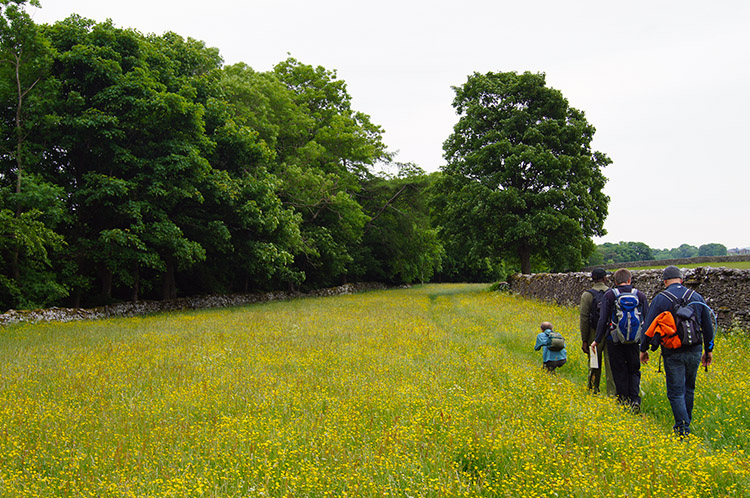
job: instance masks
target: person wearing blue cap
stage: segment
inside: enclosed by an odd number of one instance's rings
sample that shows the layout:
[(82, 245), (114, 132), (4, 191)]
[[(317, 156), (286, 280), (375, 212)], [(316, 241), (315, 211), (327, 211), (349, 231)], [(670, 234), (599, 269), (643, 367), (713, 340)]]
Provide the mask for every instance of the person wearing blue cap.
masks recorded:
[[(674, 316), (675, 303), (681, 303), (692, 308), (699, 326), (702, 339), (693, 344), (686, 345), (676, 348), (665, 347), (662, 342), (661, 351), (664, 361), (667, 394), (675, 420), (673, 430), (678, 437), (689, 436), (692, 419), (697, 373), (700, 365), (707, 367), (713, 362), (714, 330), (709, 309), (701, 295), (683, 285), (683, 272), (675, 266), (668, 266), (662, 273), (665, 289), (654, 298), (645, 319), (645, 327), (649, 328), (654, 320), (663, 312), (671, 312), (676, 323), (678, 318)], [(640, 347), (640, 362), (646, 364), (649, 359), (648, 349), (651, 344), (651, 339), (644, 335)]]

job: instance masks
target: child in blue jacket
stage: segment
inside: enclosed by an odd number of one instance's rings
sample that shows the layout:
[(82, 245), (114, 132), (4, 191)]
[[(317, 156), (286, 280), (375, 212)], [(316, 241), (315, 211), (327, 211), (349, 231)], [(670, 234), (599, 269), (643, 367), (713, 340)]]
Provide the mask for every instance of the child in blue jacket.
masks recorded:
[(558, 351), (551, 350), (549, 346), (552, 340), (550, 336), (553, 327), (551, 323), (546, 321), (541, 323), (540, 327), (542, 332), (537, 335), (536, 342), (534, 348), (535, 352), (541, 348), (543, 351), (543, 367), (550, 372), (554, 372), (555, 369), (565, 364), (567, 360), (567, 355), (565, 347)]

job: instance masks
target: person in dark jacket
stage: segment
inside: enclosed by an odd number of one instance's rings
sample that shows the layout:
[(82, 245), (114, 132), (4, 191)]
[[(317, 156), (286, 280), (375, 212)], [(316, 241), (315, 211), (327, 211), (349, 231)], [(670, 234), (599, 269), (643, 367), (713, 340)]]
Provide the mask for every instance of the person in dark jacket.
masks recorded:
[(593, 350), (606, 339), (609, 352), (611, 371), (614, 380), (618, 402), (629, 407), (637, 414), (640, 410), (641, 399), (640, 394), (640, 378), (639, 343), (622, 343), (614, 339), (612, 320), (613, 313), (616, 308), (617, 293), (629, 293), (634, 292), (639, 302), (637, 308), (642, 319), (648, 314), (648, 301), (644, 293), (632, 287), (632, 273), (626, 269), (618, 269), (614, 275), (614, 280), (616, 287), (607, 291), (603, 297), (596, 337), (591, 346)]
[[(695, 291), (690, 298), (701, 328), (702, 343), (670, 350), (662, 345), (661, 351), (664, 361), (667, 394), (675, 420), (673, 431), (682, 438), (690, 434), (696, 382), (699, 365), (707, 367), (713, 362), (714, 330), (710, 313), (702, 296)], [(680, 269), (675, 266), (669, 266), (662, 272), (665, 289), (680, 300), (689, 290), (683, 284), (683, 275)], [(665, 294), (659, 293), (654, 299), (646, 317), (645, 326), (648, 328), (658, 315), (666, 311), (672, 312), (673, 303)], [(645, 364), (650, 360), (648, 350), (650, 343), (650, 338), (643, 336), (640, 347), (640, 361)]]
[[(592, 288), (582, 292), (580, 303), (580, 329), (582, 344), (582, 350), (587, 356), (587, 361), (590, 365), (590, 345), (595, 339), (598, 320), (592, 325), (590, 316), (595, 305), (594, 293), (604, 294), (609, 288), (607, 281), (608, 272), (601, 268), (596, 268), (591, 272)], [(609, 362), (609, 355), (605, 341), (597, 351), (598, 361), (598, 368), (589, 368), (588, 381), (588, 389), (594, 393), (598, 393), (600, 389), (600, 382), (603, 365), (606, 381), (606, 390), (608, 395), (615, 396), (616, 392)]]

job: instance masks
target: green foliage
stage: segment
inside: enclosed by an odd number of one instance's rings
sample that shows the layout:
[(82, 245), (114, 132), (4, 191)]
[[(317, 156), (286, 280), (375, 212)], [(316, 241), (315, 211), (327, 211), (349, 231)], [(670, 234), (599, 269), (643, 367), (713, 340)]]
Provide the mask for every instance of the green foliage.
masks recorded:
[(57, 281), (55, 274), (51, 271), (50, 252), (60, 250), (64, 243), (62, 237), (46, 226), (42, 220), (45, 214), (35, 208), (18, 214), (3, 207), (0, 211), (0, 267), (11, 270), (7, 273), (0, 273), (0, 305), (4, 308), (14, 307), (19, 308), (27, 308), (45, 306), (67, 296), (67, 289)]
[(511, 73), (472, 74), (463, 86), (455, 88), (456, 94), (453, 104), (460, 116), (453, 133), (443, 145), (448, 163), (436, 185), (435, 210), (443, 241), (459, 240), (469, 258), (476, 261), (484, 257), (507, 259), (516, 262), (524, 273), (531, 272), (532, 257), (539, 257), (554, 269), (568, 269), (581, 267), (591, 251), (590, 236), (604, 234), (602, 225), (607, 212), (608, 197), (602, 192), (606, 179), (600, 170), (611, 162), (604, 154), (590, 150), (594, 130), (581, 112), (571, 107), (559, 91), (546, 87), (544, 74)]
[(218, 50), (172, 32), (159, 36), (118, 28), (110, 21), (99, 23), (74, 15), (52, 25), (36, 26), (23, 9), (26, 1), (2, 0), (0, 13), (0, 184), (6, 239), (3, 244), (2, 306), (69, 300), (68, 304), (87, 305), (145, 297), (172, 298), (180, 294), (245, 291), (300, 286), (315, 288), (360, 278), (374, 278), (395, 283), (428, 281), (441, 266), (443, 250), (422, 195), (430, 181), (417, 167), (406, 166), (394, 177), (373, 175), (372, 166), (392, 159), (382, 139), (383, 130), (365, 114), (353, 109), (346, 85), (333, 71), (289, 58), (263, 74), (243, 64), (224, 67)]
[(365, 228), (362, 247), (357, 259), (365, 279), (398, 283), (428, 282), (441, 267), (444, 251), (430, 222), (426, 193), (431, 183), (431, 178), (415, 165), (396, 163), (397, 173), (372, 176), (364, 181), (359, 197), (369, 218)]
[[(335, 71), (303, 64), (291, 57), (274, 67), (274, 76), (284, 84), (287, 97), (282, 99), (275, 97), (276, 102), (290, 101), (295, 105), (289, 110), (292, 115), (302, 114), (306, 116), (293, 119), (292, 136), (278, 136), (277, 153), (282, 161), (278, 166), (278, 173), (283, 181), (280, 193), (283, 202), (301, 215), (302, 252), (296, 258), (295, 262), (300, 271), (304, 272), (307, 284), (314, 286), (333, 284), (345, 279), (346, 275), (360, 273), (355, 262), (369, 218), (356, 198), (369, 167), (388, 156), (382, 140), (382, 130), (371, 122), (369, 116), (351, 109), (351, 100), (344, 82), (338, 79)], [(283, 94), (277, 86), (266, 86), (276, 95)]]
[(670, 249), (652, 249), (643, 242), (620, 242), (616, 244), (610, 243), (599, 244), (589, 259), (588, 266), (638, 261), (662, 260), (671, 259), (684, 259), (699, 256), (727, 256), (727, 248), (722, 244), (715, 243), (702, 245), (698, 248), (688, 244), (683, 244), (676, 248)]
[[(64, 216), (60, 201), (62, 190), (35, 174), (40, 172), (45, 148), (33, 140), (40, 136), (40, 124), (47, 119), (45, 111), (53, 84), (46, 79), (50, 69), (52, 52), (49, 44), (24, 8), (27, 2), (23, 0), (4, 0), (0, 5), (0, 233), (0, 307), (27, 307), (51, 303), (67, 295), (67, 290), (59, 282), (51, 266), (50, 253), (64, 247), (63, 237), (54, 231)], [(38, 2), (31, 0), (30, 5), (39, 6)]]
[(600, 264), (609, 264), (636, 261), (643, 261), (655, 259), (651, 248), (643, 242), (619, 242), (618, 244), (606, 243), (600, 245), (595, 249), (599, 257), (589, 259), (591, 265)]
[(698, 256), (727, 256), (727, 249), (725, 245), (717, 243), (711, 243), (702, 245), (698, 249)]
[(681, 244), (678, 248), (672, 249), (671, 253), (673, 258), (689, 258), (694, 257), (698, 255), (698, 249), (694, 246), (687, 244)]

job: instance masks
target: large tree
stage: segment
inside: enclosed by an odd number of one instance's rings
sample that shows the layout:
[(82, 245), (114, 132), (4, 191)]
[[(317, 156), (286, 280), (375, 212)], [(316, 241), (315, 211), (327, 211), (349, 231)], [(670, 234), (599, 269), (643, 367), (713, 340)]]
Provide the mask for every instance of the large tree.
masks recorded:
[(52, 268), (50, 253), (63, 247), (63, 238), (55, 231), (63, 218), (62, 204), (63, 192), (39, 175), (46, 149), (40, 124), (49, 118), (46, 114), (55, 83), (48, 78), (52, 60), (52, 50), (40, 29), (25, 10), (25, 4), (40, 6), (36, 0), (0, 0), (0, 307), (44, 305), (66, 295), (68, 290), (59, 281)]
[(278, 135), (277, 150), (279, 158), (278, 174), (283, 182), (280, 195), (286, 206), (292, 207), (302, 218), (301, 231), (303, 249), (296, 259), (297, 266), (306, 275), (306, 283), (316, 287), (340, 283), (356, 273), (355, 255), (359, 250), (369, 217), (355, 198), (372, 165), (389, 157), (382, 139), (382, 129), (371, 122), (369, 116), (354, 110), (344, 81), (338, 79), (335, 71), (303, 64), (292, 58), (275, 65), (274, 74), (286, 87), (297, 110), (303, 113), (306, 119), (294, 118), (292, 128)]
[(699, 246), (698, 251), (698, 256), (727, 256), (727, 249), (725, 245), (718, 243), (710, 243)]
[(87, 279), (99, 281), (103, 301), (124, 297), (126, 288), (133, 300), (146, 293), (172, 299), (180, 292), (226, 291), (267, 285), (270, 280), (296, 277), (288, 272), (295, 247), (299, 245), (298, 221), (291, 210), (284, 209), (276, 193), (279, 181), (264, 167), (273, 154), (253, 130), (236, 122), (222, 95), (219, 53), (198, 41), (168, 33), (159, 37), (145, 37), (135, 31), (116, 28), (110, 22), (97, 24), (74, 16), (46, 29), (56, 53), (55, 76), (59, 82), (58, 110), (61, 125), (49, 131), (57, 140), (49, 164), (59, 184), (66, 187), (73, 219), (68, 236), (82, 274), (92, 268)]
[(489, 74), (473, 73), (464, 85), (454, 88), (456, 95), (453, 105), (460, 117), (444, 147), (446, 162), (438, 187), (439, 194), (436, 210), (443, 239), (461, 240), (471, 258), (494, 257), (517, 260), (523, 273), (531, 273), (532, 260), (542, 259), (551, 269), (568, 269), (580, 267), (594, 247), (589, 238), (604, 234), (603, 223), (607, 213), (608, 198), (602, 191), (606, 181), (601, 169), (612, 161), (604, 154), (591, 150), (591, 143), (595, 129), (587, 121), (583, 112), (573, 108), (558, 90), (547, 87), (544, 74), (506, 72)]

